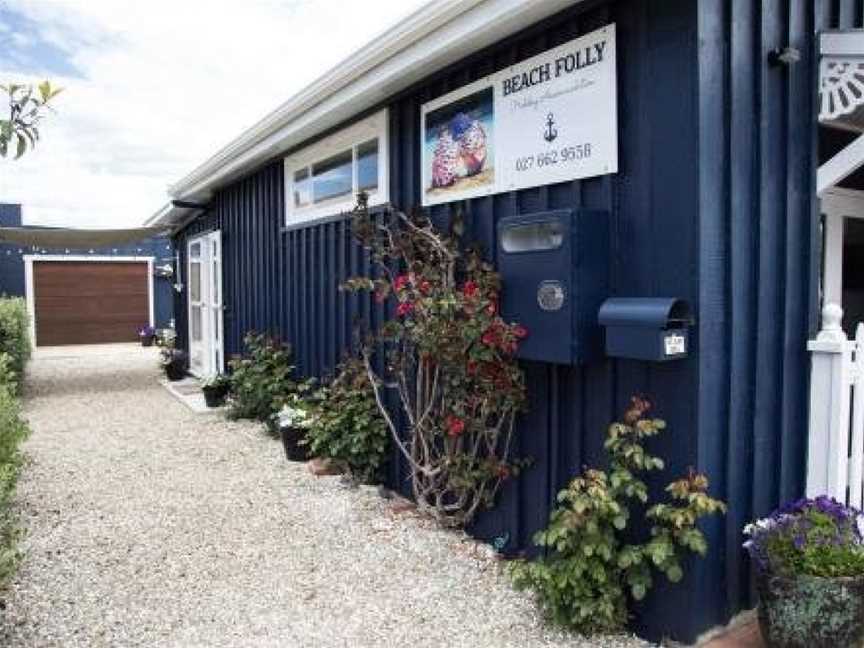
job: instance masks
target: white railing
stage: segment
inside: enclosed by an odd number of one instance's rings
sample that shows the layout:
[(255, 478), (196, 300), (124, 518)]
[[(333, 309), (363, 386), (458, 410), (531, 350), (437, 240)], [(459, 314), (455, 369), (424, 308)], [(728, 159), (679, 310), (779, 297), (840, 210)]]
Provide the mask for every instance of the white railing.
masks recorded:
[(850, 505), (861, 508), (864, 501), (864, 397), (864, 324), (859, 323), (854, 341), (847, 338), (841, 326), (843, 311), (837, 304), (827, 304), (822, 312), (822, 328), (816, 339), (807, 344), (812, 356), (807, 485), (807, 495), (811, 497), (826, 494)]

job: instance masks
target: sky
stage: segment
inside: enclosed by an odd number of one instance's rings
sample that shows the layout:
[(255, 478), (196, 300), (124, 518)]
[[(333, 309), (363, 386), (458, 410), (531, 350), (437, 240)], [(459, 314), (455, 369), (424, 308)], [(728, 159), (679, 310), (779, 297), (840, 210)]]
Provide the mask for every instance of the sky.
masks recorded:
[(0, 158), (0, 202), (22, 203), (25, 224), (95, 228), (137, 226), (167, 202), (166, 188), (276, 107), (427, 0), (0, 0), (0, 84), (42, 81), (47, 78), (64, 89), (55, 99), (56, 112), (45, 117), (38, 146), (18, 161)]

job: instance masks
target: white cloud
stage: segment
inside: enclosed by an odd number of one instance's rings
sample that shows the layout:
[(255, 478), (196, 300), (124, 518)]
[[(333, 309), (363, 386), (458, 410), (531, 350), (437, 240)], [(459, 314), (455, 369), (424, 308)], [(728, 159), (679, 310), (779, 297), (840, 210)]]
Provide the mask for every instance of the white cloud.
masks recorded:
[(56, 99), (57, 113), (46, 120), (40, 145), (19, 161), (0, 160), (0, 202), (22, 202), (26, 223), (94, 227), (135, 226), (166, 202), (165, 188), (268, 112), (381, 32), (387, 26), (421, 5), (423, 0), (294, 0), (218, 1), (193, 0), (13, 0), (5, 6), (34, 22), (36, 34), (20, 33), (21, 42), (39, 41), (65, 58), (62, 69), (77, 69), (81, 75), (58, 75), (50, 57), (35, 68), (32, 59), (26, 69), (20, 55), (0, 62), (0, 80), (33, 80), (46, 76), (66, 89)]

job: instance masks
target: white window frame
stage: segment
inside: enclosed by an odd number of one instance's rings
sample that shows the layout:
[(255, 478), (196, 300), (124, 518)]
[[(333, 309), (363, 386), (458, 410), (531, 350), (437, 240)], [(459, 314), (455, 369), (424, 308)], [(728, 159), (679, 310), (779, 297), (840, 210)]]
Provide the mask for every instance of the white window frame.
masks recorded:
[[(357, 147), (374, 139), (378, 141), (378, 189), (369, 195), (369, 206), (385, 204), (389, 199), (388, 110), (384, 109), (285, 158), (284, 163), (285, 191), (285, 227), (295, 227), (350, 211), (356, 205), (357, 185)], [(346, 151), (352, 149), (352, 190), (351, 195), (334, 199), (323, 203), (298, 207), (294, 206), (294, 173), (308, 167), (310, 171), (313, 165)]]

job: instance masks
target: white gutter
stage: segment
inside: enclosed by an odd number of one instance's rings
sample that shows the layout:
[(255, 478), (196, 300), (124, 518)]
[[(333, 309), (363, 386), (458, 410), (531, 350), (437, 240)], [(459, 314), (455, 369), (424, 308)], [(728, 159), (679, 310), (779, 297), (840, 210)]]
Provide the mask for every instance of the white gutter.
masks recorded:
[(168, 189), (174, 199), (206, 200), (213, 190), (261, 163), (377, 105), (432, 73), (582, 0), (438, 0), (429, 3), (390, 29), (296, 95)]

